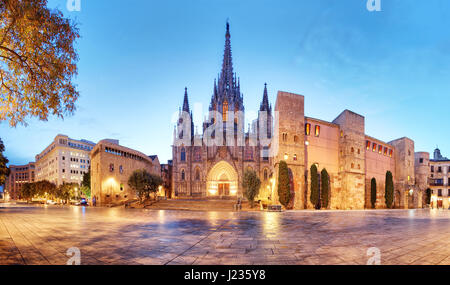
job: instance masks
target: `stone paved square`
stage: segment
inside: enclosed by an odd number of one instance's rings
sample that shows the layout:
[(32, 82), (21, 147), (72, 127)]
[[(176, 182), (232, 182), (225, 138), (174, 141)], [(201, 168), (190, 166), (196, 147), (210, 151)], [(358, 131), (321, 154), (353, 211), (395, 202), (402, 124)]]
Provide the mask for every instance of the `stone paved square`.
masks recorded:
[(450, 265), (450, 210), (415, 210), (321, 211), (293, 211), (280, 213), (260, 212), (236, 212), (149, 210), (134, 209), (43, 206), (29, 206), (1, 204), (0, 209), (0, 264), (65, 264), (69, 258), (66, 253), (69, 248), (79, 248), (81, 255), (81, 264), (119, 264), (198, 265), (213, 264), (254, 265), (287, 264), (291, 265), (352, 264), (367, 264), (369, 248), (376, 247), (381, 251), (381, 265), (399, 264)]

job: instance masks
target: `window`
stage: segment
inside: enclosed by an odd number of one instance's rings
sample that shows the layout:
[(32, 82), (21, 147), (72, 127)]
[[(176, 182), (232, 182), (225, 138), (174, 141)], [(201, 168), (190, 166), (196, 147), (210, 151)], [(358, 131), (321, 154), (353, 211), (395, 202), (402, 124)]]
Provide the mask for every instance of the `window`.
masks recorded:
[(123, 166), (121, 165), (120, 164), (119, 169), (120, 174), (123, 174)]
[(379, 145), (378, 149), (378, 153), (381, 154), (382, 154), (383, 146)]
[(283, 142), (286, 142), (287, 140), (287, 133), (283, 133), (282, 136)]
[(361, 169), (361, 167), (359, 163), (358, 165), (358, 169)]
[(294, 142), (297, 143), (298, 143), (299, 139), (298, 136), (295, 135), (294, 138)]
[(438, 196), (441, 197), (442, 195), (442, 189), (438, 189)]
[(340, 136), (343, 137), (344, 136), (344, 132), (342, 131), (340, 131)]
[(373, 143), (372, 147), (372, 151), (375, 152), (376, 152), (377, 148), (377, 144), (375, 143)]
[(184, 162), (185, 160), (186, 162), (186, 152), (184, 146), (181, 150), (180, 160)]
[(110, 172), (113, 172), (114, 170), (114, 164), (110, 164), (109, 169), (110, 167)]
[(264, 169), (264, 175), (263, 173), (264, 181), (267, 181), (268, 177), (268, 173), (267, 169)]
[(265, 147), (263, 147), (262, 153), (263, 161), (268, 161), (269, 159), (269, 149), (266, 145)]
[(431, 172), (434, 172), (434, 166), (431, 166)]
[(351, 168), (354, 169), (354, 165), (355, 167), (354, 163), (351, 163)]
[(307, 123), (306, 125), (305, 123), (305, 135), (309, 136), (311, 131), (311, 124)]
[(389, 152), (389, 156), (392, 157), (393, 155), (393, 150), (390, 150)]
[(226, 122), (227, 120), (228, 104), (226, 100), (224, 103), (223, 101), (223, 113), (222, 111), (223, 118), (223, 122)]
[(352, 147), (351, 149), (351, 153), (354, 153), (354, 148)]
[(384, 155), (387, 156), (388, 154), (388, 148), (386, 147), (384, 147)]
[(438, 171), (438, 173), (442, 173), (442, 167), (439, 166), (438, 169), (437, 173)]
[(315, 128), (315, 136), (318, 137), (319, 137), (320, 133), (320, 126), (316, 125)]
[(184, 168), (181, 172), (181, 180), (184, 181), (185, 179), (185, 173)]
[(195, 180), (198, 181), (200, 180), (200, 170), (197, 168), (196, 167), (195, 174)]
[(293, 156), (293, 160), (296, 161), (297, 161), (297, 155), (295, 153)]
[(357, 152), (359, 155), (361, 152), (359, 148)]
[(370, 141), (366, 141), (366, 146), (367, 150), (370, 150), (371, 142)]
[(423, 160), (424, 162), (423, 158), (420, 158), (419, 161), (420, 164), (423, 164)]

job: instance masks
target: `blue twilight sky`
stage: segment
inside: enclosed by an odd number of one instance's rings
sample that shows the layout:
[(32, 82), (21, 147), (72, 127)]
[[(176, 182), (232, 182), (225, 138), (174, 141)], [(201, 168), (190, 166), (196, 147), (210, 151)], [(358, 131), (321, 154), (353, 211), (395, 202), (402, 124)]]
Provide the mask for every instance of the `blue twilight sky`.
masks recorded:
[(77, 82), (81, 96), (77, 102), (78, 109), (74, 115), (63, 120), (52, 118), (47, 122), (29, 120), (29, 127), (10, 128), (5, 122), (0, 124), (0, 136), (5, 142), (7, 156), (13, 164), (28, 163), (50, 143), (56, 134), (61, 133), (77, 139), (83, 138), (96, 142), (105, 138), (119, 139), (121, 144), (149, 154), (158, 154), (162, 163), (170, 159), (173, 128), (172, 116), (182, 104), (184, 86), (188, 87), (190, 104), (203, 103), (205, 113), (211, 97), (214, 79), (220, 70), (223, 51), (226, 18), (230, 19), (234, 69), (240, 78), (246, 112), (256, 112), (262, 97), (264, 82), (268, 82), (269, 98), (274, 105), (276, 91), (281, 90), (305, 95), (305, 115), (331, 121), (345, 108), (366, 116), (366, 133), (385, 141), (407, 136), (416, 141), (416, 151), (433, 151), (438, 144), (444, 155), (450, 156), (450, 134), (447, 121), (450, 102), (450, 0), (381, 0), (382, 12), (369, 12), (366, 8), (366, 0), (295, 0), (289, 1), (211, 0), (157, 1), (81, 0), (81, 12), (68, 12), (65, 0), (49, 0), (49, 6), (58, 8), (79, 22), (81, 37), (77, 44), (80, 57)]

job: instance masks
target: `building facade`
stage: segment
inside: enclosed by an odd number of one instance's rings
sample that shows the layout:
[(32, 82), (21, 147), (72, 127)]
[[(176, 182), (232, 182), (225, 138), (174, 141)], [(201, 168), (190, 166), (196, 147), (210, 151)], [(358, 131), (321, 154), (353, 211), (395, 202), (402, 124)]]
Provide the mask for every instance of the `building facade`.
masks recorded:
[(136, 170), (144, 169), (148, 172), (157, 175), (161, 175), (160, 166), (155, 164), (150, 157), (140, 152), (120, 145), (118, 140), (113, 140), (107, 139), (99, 142), (92, 150), (90, 154), (91, 160), (91, 178), (92, 196), (95, 196), (99, 205), (114, 205), (121, 204), (136, 199), (135, 191), (128, 186), (128, 180), (132, 173)]
[(7, 178), (5, 185), (6, 189), (7, 199), (16, 200), (21, 199), (20, 192), (24, 183), (31, 183), (35, 181), (35, 162), (31, 162), (26, 165), (9, 165), (10, 170), (10, 174)]
[(65, 182), (68, 183), (76, 183), (80, 184), (84, 174), (88, 172), (90, 167), (90, 160), (89, 153), (95, 145), (94, 143), (86, 140), (78, 140), (72, 139), (65, 135), (57, 135), (54, 140), (46, 149), (36, 156), (36, 181), (46, 180), (50, 182), (54, 183), (58, 186)]
[[(248, 169), (254, 170), (260, 177), (264, 186), (268, 185), (271, 164), (268, 156), (260, 156), (263, 149), (260, 139), (260, 135), (263, 131), (266, 137), (271, 138), (271, 123), (263, 126), (254, 121), (248, 131), (244, 132), (244, 114), (243, 95), (240, 90), (240, 82), (233, 70), (229, 24), (227, 23), (225, 38), (225, 44), (222, 68), (218, 78), (214, 83), (209, 109), (209, 115), (203, 123), (201, 135), (196, 131), (194, 135), (193, 116), (189, 106), (187, 89), (185, 89), (183, 104), (177, 126), (174, 132), (172, 184), (174, 197), (233, 197), (242, 196), (242, 182), (244, 171)], [(259, 110), (261, 116), (266, 115), (271, 122), (271, 108), (268, 99), (267, 87), (265, 85)], [(213, 130), (213, 126), (219, 126), (217, 130)], [(220, 143), (213, 142), (220, 139)]]
[[(450, 205), (450, 188), (449, 184), (450, 180), (450, 159), (441, 155), (439, 148), (436, 148), (433, 155), (433, 159), (424, 160), (424, 165), (428, 161), (428, 165), (427, 169), (429, 187), (432, 191), (431, 199), (431, 203), (434, 208), (440, 208), (449, 209)], [(430, 156), (426, 152), (425, 155)]]
[[(415, 208), (424, 206), (423, 196), (428, 185), (423, 166), (417, 165), (414, 141), (405, 137), (387, 142), (372, 137), (366, 134), (365, 125), (365, 117), (348, 110), (344, 111), (331, 122), (305, 116), (305, 96), (278, 91), (274, 113), (268, 99), (267, 87), (265, 86), (257, 120), (253, 121), (247, 132), (244, 132), (243, 116), (236, 115), (244, 113), (243, 96), (240, 91), (240, 82), (232, 68), (231, 48), (229, 26), (227, 22), (223, 63), (218, 80), (214, 84), (209, 110), (209, 115), (203, 124), (202, 134), (195, 132), (186, 89), (179, 120), (174, 132), (172, 188), (175, 197), (243, 197), (242, 181), (245, 170), (254, 170), (263, 182), (257, 199), (266, 200), (272, 203), (278, 203), (277, 186), (279, 161), (284, 160), (288, 164), (292, 198), (291, 207), (295, 209), (310, 209), (314, 207), (310, 201), (310, 168), (314, 163), (320, 171), (325, 168), (330, 176), (329, 209), (362, 209), (371, 207), (370, 196), (371, 181), (374, 177), (377, 182), (377, 208), (385, 208), (385, 182), (387, 170), (392, 173), (394, 182), (394, 208)], [(223, 141), (215, 138), (224, 130)], [(231, 135), (225, 131), (234, 130)]]

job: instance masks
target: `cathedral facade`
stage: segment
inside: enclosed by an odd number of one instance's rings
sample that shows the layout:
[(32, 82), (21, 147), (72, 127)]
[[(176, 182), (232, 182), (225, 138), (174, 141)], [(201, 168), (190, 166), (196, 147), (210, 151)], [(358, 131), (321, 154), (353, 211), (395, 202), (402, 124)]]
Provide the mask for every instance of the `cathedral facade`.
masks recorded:
[[(248, 131), (245, 131), (243, 95), (240, 90), (240, 82), (233, 70), (229, 24), (227, 22), (222, 69), (218, 78), (214, 82), (214, 86), (209, 107), (209, 116), (202, 124), (202, 134), (194, 133), (193, 115), (189, 105), (187, 88), (185, 89), (184, 98), (179, 120), (174, 132), (173, 157), (173, 172), (172, 185), (175, 197), (242, 197), (242, 181), (245, 170), (255, 171), (259, 175), (263, 186), (266, 190), (269, 183), (271, 172), (271, 161), (267, 152), (269, 141), (272, 135), (272, 107), (269, 103), (266, 84), (262, 93), (262, 101), (260, 105), (258, 120), (264, 118), (265, 123), (261, 125), (256, 121), (252, 123)], [(265, 144), (261, 141), (261, 137), (265, 138)]]

